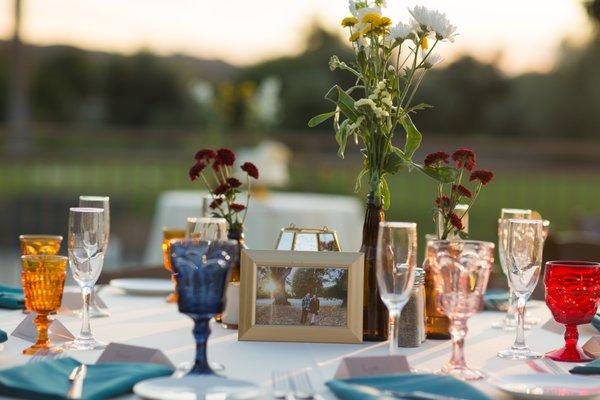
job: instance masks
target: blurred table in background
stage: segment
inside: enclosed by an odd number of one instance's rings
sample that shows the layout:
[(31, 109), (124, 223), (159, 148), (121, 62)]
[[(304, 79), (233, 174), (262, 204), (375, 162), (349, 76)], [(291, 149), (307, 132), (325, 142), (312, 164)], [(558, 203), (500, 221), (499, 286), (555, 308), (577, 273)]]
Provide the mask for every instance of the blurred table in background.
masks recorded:
[[(293, 223), (297, 226), (319, 228), (324, 226), (337, 231), (342, 251), (357, 251), (360, 247), (362, 234), (363, 210), (361, 202), (356, 197), (307, 193), (294, 193), (272, 192), (262, 198), (252, 197), (248, 213), (245, 234), (247, 247), (254, 249), (273, 249), (280, 229)], [(185, 227), (186, 217), (201, 217), (203, 196), (208, 192), (200, 191), (169, 191), (161, 194), (158, 199), (144, 259), (144, 265), (156, 265), (162, 263), (161, 243), (163, 227)]]

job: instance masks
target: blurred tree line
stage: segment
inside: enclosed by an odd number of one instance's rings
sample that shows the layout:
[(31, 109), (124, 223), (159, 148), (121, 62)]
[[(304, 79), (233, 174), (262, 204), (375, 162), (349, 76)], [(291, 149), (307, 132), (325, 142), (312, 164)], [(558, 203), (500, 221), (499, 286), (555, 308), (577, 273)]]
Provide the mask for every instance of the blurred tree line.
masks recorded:
[[(163, 57), (144, 51), (134, 55), (100, 54), (65, 46), (55, 47), (50, 51), (45, 48), (30, 46), (30, 97), (33, 121), (41, 123), (73, 124), (151, 128), (158, 127), (185, 127), (210, 130), (244, 128), (264, 130), (276, 127), (280, 129), (303, 130), (309, 117), (331, 108), (322, 95), (336, 82), (348, 88), (352, 83), (352, 76), (341, 71), (330, 72), (327, 62), (333, 53), (345, 60), (352, 60), (351, 48), (337, 35), (314, 24), (310, 29), (304, 49), (298, 55), (270, 60), (247, 67), (238, 68), (219, 62), (192, 59), (181, 56)], [(513, 77), (506, 76), (491, 63), (485, 63), (468, 56), (431, 71), (424, 83), (418, 99), (434, 106), (436, 110), (422, 112), (416, 117), (422, 131), (434, 133), (507, 135), (597, 136), (600, 126), (600, 115), (597, 111), (600, 97), (600, 28), (584, 46), (575, 47), (564, 44), (555, 67), (550, 73), (528, 73)], [(7, 65), (8, 47), (5, 42), (0, 47), (0, 123), (6, 121), (8, 69)], [(600, 0), (586, 2), (590, 16), (600, 26)], [(256, 122), (259, 115), (270, 117), (269, 124)], [(255, 104), (263, 104), (268, 110), (256, 110)]]

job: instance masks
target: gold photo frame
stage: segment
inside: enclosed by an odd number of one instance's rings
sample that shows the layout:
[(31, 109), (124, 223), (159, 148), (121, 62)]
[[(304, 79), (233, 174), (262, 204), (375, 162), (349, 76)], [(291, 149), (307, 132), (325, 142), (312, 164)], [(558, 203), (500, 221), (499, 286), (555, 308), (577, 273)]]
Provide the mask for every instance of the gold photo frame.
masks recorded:
[(242, 341), (277, 341), (300, 342), (345, 343), (362, 343), (363, 272), (364, 258), (363, 253), (347, 252), (321, 252), (254, 250), (243, 250), (241, 257), (240, 313), (238, 329), (238, 339)]

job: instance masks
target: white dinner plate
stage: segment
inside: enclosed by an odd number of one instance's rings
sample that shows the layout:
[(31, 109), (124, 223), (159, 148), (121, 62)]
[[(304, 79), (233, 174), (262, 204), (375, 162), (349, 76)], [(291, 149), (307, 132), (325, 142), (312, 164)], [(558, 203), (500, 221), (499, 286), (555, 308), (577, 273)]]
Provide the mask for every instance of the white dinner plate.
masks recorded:
[(523, 399), (528, 399), (551, 400), (555, 399), (566, 400), (572, 400), (595, 399), (600, 398), (600, 379), (582, 376), (572, 375), (538, 374), (530, 374), (528, 375), (515, 375), (500, 377), (490, 381), (499, 389), (509, 394), (514, 398)]
[[(229, 379), (218, 376), (203, 375), (201, 376), (185, 376), (181, 378), (168, 377), (156, 378), (137, 383), (133, 388), (133, 392), (137, 395), (145, 399), (152, 400), (202, 400), (211, 398), (213, 395), (215, 399), (226, 398), (227, 395), (255, 394), (254, 398), (260, 394), (258, 387), (248, 382)], [(243, 397), (248, 399), (253, 398), (244, 395)]]
[(126, 278), (124, 279), (114, 279), (110, 281), (109, 285), (122, 290), (128, 294), (152, 296), (157, 295), (167, 295), (173, 292), (174, 286), (170, 280), (164, 279), (154, 279), (132, 278)]

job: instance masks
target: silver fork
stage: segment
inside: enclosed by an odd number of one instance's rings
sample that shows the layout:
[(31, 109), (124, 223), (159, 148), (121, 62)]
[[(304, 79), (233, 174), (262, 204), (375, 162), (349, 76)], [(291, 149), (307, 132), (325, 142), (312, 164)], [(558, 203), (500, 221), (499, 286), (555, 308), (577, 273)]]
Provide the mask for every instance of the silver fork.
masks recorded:
[(32, 363), (39, 362), (45, 360), (57, 359), (65, 357), (64, 353), (62, 352), (54, 352), (47, 350), (39, 350), (31, 356), (27, 363)]
[(292, 394), (288, 379), (289, 373), (281, 371), (274, 370), (271, 375), (272, 383), (273, 397), (276, 399), (288, 399)]
[(293, 394), (296, 399), (305, 400), (315, 399), (315, 391), (310, 379), (310, 377), (307, 371), (305, 369), (299, 373), (290, 376)]
[(542, 363), (554, 374), (561, 375), (570, 375), (570, 373), (562, 367), (560, 366), (554, 361), (548, 358), (544, 357), (542, 358), (541, 359)]

